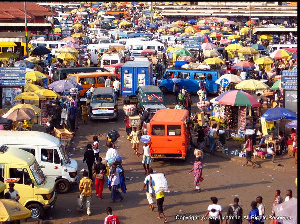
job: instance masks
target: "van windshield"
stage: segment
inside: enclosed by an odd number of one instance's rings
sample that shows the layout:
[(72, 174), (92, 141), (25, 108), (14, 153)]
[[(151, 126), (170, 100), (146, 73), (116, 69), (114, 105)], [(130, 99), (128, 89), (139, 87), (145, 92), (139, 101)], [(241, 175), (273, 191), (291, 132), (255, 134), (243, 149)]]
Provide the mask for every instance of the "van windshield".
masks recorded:
[(160, 103), (163, 103), (163, 98), (161, 94), (154, 93), (150, 93), (146, 94), (147, 93), (143, 94), (142, 98), (142, 102)]
[(31, 166), (30, 164), (30, 169), (34, 177), (37, 184), (38, 185), (44, 184), (45, 180), (45, 174), (44, 176), (43, 172), (40, 167), (36, 160), (35, 160), (33, 164)]
[(95, 103), (113, 103), (114, 101), (114, 99), (112, 95), (106, 94), (100, 94), (96, 95), (93, 95), (92, 98), (92, 102)]

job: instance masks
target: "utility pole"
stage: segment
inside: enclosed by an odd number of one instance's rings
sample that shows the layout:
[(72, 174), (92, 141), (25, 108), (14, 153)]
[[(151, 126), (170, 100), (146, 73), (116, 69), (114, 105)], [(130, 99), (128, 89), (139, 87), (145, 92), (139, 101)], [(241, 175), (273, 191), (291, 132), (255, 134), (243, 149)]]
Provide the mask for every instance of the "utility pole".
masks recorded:
[(51, 18), (52, 16), (51, 21), (52, 35), (52, 39), (54, 42), (54, 25), (53, 10), (53, 6), (51, 2)]
[(251, 28), (251, 2), (249, 2), (249, 11), (250, 17), (249, 18), (249, 22), (250, 30), (249, 28), (250, 38), (250, 43), (251, 41), (251, 31), (252, 33)]
[(26, 52), (24, 52), (24, 54), (27, 58), (28, 56), (28, 35), (27, 20), (27, 14), (26, 5), (26, 1), (24, 1), (24, 6), (25, 20), (25, 34), (26, 48)]

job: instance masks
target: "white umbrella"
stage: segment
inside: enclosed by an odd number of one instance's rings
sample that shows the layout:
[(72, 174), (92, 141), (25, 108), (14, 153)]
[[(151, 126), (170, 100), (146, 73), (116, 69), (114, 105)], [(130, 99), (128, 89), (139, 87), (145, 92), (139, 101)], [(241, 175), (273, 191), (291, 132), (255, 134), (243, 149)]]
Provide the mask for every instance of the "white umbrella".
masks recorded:
[(220, 84), (221, 80), (223, 79), (227, 79), (229, 83), (238, 83), (242, 81), (240, 77), (236, 75), (232, 74), (225, 74), (223, 75), (215, 81), (215, 83)]
[(288, 217), (288, 219), (282, 219), (277, 221), (281, 221), (284, 224), (297, 224), (297, 198), (292, 197), (289, 201), (287, 201), (273, 207), (276, 217), (282, 216), (283, 217)]

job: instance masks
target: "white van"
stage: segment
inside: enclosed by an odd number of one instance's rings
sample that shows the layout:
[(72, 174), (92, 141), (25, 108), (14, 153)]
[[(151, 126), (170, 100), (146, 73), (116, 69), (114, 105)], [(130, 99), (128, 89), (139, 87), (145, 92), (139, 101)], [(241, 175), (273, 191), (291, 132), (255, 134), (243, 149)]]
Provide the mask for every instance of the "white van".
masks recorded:
[(47, 176), (54, 177), (56, 181), (55, 186), (58, 193), (67, 193), (70, 189), (70, 185), (78, 183), (79, 177), (77, 173), (78, 165), (74, 159), (70, 159), (67, 154), (64, 147), (59, 139), (49, 134), (41, 132), (35, 131), (1, 131), (0, 140), (0, 145), (4, 145), (16, 147), (32, 153), (41, 167), (43, 171)]
[(91, 54), (91, 62), (95, 65), (99, 64), (98, 63), (98, 59), (99, 53), (102, 53), (106, 50), (108, 50), (110, 46), (123, 46), (122, 44), (116, 43), (109, 43), (105, 44), (89, 44), (87, 47), (88, 52)]
[(163, 51), (164, 47), (164, 44), (163, 44), (158, 41), (152, 40), (154, 41), (145, 41), (144, 44), (144, 50), (147, 49), (152, 49), (157, 51), (155, 52), (159, 52)]
[(67, 44), (67, 42), (61, 41), (50, 41), (36, 40), (32, 40), (31, 42), (30, 40), (30, 45), (31, 43), (34, 48), (35, 48), (39, 46), (43, 46), (51, 50), (51, 54), (56, 56), (56, 55), (60, 54), (55, 51), (59, 49), (62, 47)]

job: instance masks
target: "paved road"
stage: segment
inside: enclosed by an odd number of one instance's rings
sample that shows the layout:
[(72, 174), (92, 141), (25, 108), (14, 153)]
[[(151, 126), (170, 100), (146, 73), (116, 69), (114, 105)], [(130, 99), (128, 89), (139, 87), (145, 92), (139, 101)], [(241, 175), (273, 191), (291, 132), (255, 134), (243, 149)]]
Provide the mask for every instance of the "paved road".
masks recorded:
[[(170, 188), (170, 192), (165, 194), (165, 200), (164, 207), (169, 223), (195, 223), (195, 221), (185, 221), (175, 220), (175, 215), (182, 215), (194, 217), (201, 217), (205, 212), (210, 202), (210, 196), (216, 196), (219, 200), (219, 204), (224, 208), (223, 215), (227, 210), (228, 205), (232, 203), (235, 195), (239, 196), (241, 204), (247, 214), (250, 209), (250, 203), (260, 194), (263, 198), (266, 205), (267, 213), (271, 214), (271, 208), (275, 190), (280, 189), (284, 196), (286, 189), (292, 189), (297, 198), (296, 186), (294, 182), (297, 174), (292, 169), (281, 171), (273, 169), (262, 168), (242, 167), (241, 164), (232, 160), (214, 155), (205, 155), (203, 162), (204, 167), (203, 170), (204, 180), (202, 183), (203, 192), (199, 193), (194, 192), (193, 178), (192, 174), (187, 174), (193, 165), (193, 151), (190, 149), (186, 161), (155, 161), (152, 165), (155, 172), (161, 172), (165, 174)], [(52, 223), (102, 223), (106, 216), (105, 212), (106, 206), (112, 206), (113, 212), (119, 216), (122, 223), (138, 224), (143, 223), (163, 223), (162, 220), (157, 219), (157, 207), (153, 212), (149, 211), (145, 193), (140, 190), (143, 186), (144, 174), (144, 170), (141, 163), (141, 159), (134, 155), (129, 142), (125, 137), (125, 125), (123, 121), (124, 116), (122, 111), (117, 122), (107, 121), (91, 122), (86, 125), (80, 125), (75, 137), (72, 150), (73, 158), (77, 160), (79, 165), (79, 170), (87, 167), (82, 161), (83, 157), (84, 147), (87, 143), (91, 143), (93, 135), (104, 135), (100, 137), (100, 141), (101, 149), (100, 156), (105, 158), (106, 147), (104, 146), (105, 134), (110, 130), (114, 129), (118, 130), (121, 136), (117, 142), (119, 154), (123, 157), (123, 166), (125, 170), (125, 175), (131, 179), (126, 181), (128, 192), (124, 196), (123, 202), (111, 203), (109, 188), (104, 188), (104, 199), (98, 199), (93, 191), (92, 200), (92, 216), (88, 216), (84, 213), (77, 212), (76, 209), (78, 192), (77, 187), (73, 187), (71, 192), (59, 195), (55, 208), (48, 213), (47, 219)], [(167, 95), (166, 99), (168, 106), (173, 107), (172, 103), (173, 95)], [(197, 102), (197, 96), (193, 96), (193, 102)], [(287, 159), (292, 163), (292, 159)]]

